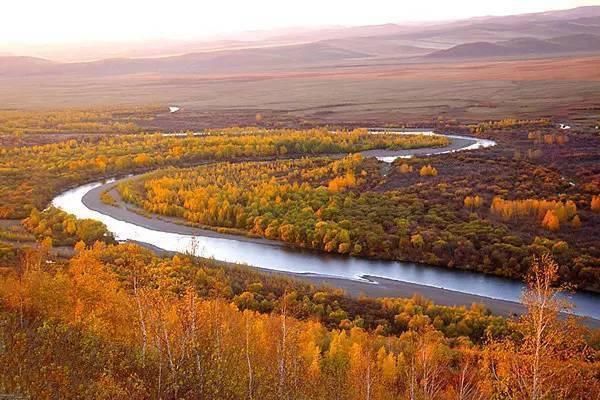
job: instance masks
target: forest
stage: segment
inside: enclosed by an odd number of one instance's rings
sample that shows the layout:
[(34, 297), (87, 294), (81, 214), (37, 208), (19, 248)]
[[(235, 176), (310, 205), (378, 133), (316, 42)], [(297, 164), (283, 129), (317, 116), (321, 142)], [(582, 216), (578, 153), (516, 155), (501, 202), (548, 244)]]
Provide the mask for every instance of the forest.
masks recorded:
[(218, 131), (211, 131), (199, 136), (191, 135), (180, 136), (155, 134), (122, 135), (72, 139), (40, 145), (28, 146), (9, 146), (0, 148), (0, 173), (3, 179), (0, 183), (0, 218), (26, 218), (33, 208), (43, 209), (51, 199), (61, 191), (76, 185), (107, 177), (118, 176), (164, 166), (194, 164), (218, 160), (239, 160), (257, 158), (281, 158), (298, 157), (304, 155), (344, 153), (383, 148), (390, 149), (406, 149), (422, 147), (440, 147), (449, 143), (446, 138), (433, 136), (369, 135), (366, 130), (342, 131), (331, 132), (326, 129), (298, 130), (268, 130), (256, 128), (232, 128)]
[[(567, 197), (560, 200), (504, 200), (496, 177), (492, 194), (488, 187), (473, 194), (465, 191), (462, 185), (450, 185), (440, 182), (441, 175), (448, 174), (432, 159), (399, 160), (391, 171), (383, 173), (381, 162), (355, 154), (342, 159), (315, 158), (283, 161), (239, 163), (220, 163), (185, 169), (168, 169), (150, 173), (134, 180), (127, 180), (118, 185), (118, 192), (124, 201), (135, 204), (148, 212), (181, 218), (202, 227), (228, 232), (279, 240), (295, 246), (363, 257), (414, 261), (454, 268), (464, 268), (522, 280), (533, 256), (551, 252), (561, 263), (560, 280), (591, 290), (600, 290), (600, 259), (596, 239), (579, 240), (583, 223), (579, 215), (585, 216), (585, 225), (598, 218), (593, 208), (594, 196), (573, 197), (580, 205)], [(520, 232), (513, 229), (514, 222), (533, 224), (534, 235), (529, 231)], [(535, 167), (540, 178), (552, 180), (552, 172)], [(518, 169), (524, 174), (528, 166), (523, 162)], [(513, 183), (507, 173), (506, 182)], [(562, 183), (558, 180), (555, 191)]]
[(74, 257), (67, 262), (49, 263), (47, 243), (20, 252), (20, 262), (13, 268), (4, 268), (0, 275), (0, 343), (0, 390), (38, 399), (71, 398), (92, 399), (168, 399), (191, 398), (222, 399), (260, 398), (337, 399), (485, 399), (498, 398), (531, 399), (591, 399), (600, 395), (598, 376), (600, 336), (569, 319), (556, 318), (560, 308), (553, 283), (557, 277), (558, 266), (548, 255), (533, 261), (525, 300), (530, 312), (514, 321), (488, 315), (482, 307), (462, 308), (436, 306), (422, 299), (350, 299), (331, 289), (313, 287), (273, 276), (266, 277), (245, 267), (223, 267), (214, 262), (178, 255), (163, 259), (133, 244), (109, 245), (98, 242), (92, 246), (76, 243)]
[(150, 119), (153, 111), (157, 111), (152, 108), (131, 110), (118, 110), (114, 109), (98, 110), (67, 110), (45, 111), (0, 110), (0, 135), (12, 135), (19, 141), (26, 134), (42, 135), (47, 134), (58, 134), (63, 135), (75, 133), (80, 134), (119, 134), (141, 132), (142, 128), (138, 126), (137, 122)]

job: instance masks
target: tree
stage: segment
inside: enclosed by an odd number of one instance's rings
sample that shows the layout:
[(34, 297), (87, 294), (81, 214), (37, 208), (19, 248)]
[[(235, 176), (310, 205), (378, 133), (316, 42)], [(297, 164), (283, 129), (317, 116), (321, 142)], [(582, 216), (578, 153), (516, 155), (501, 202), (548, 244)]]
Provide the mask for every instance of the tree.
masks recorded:
[(551, 231), (558, 231), (560, 228), (560, 224), (559, 219), (555, 212), (556, 211), (548, 210), (545, 215), (543, 220), (542, 221), (542, 226)]
[(413, 172), (413, 167), (410, 165), (406, 163), (402, 163), (399, 168), (400, 172), (400, 173), (405, 174), (412, 172)]
[(251, 358), (250, 341), (250, 336), (251, 326), (250, 322), (253, 315), (251, 311), (247, 310), (244, 312), (245, 320), (244, 328), (245, 332), (245, 354), (248, 373), (247, 372), (248, 386), (248, 399), (253, 400), (254, 387), (253, 382), (254, 379), (253, 374), (253, 370)]
[(357, 399), (371, 400), (373, 396), (373, 387), (376, 379), (376, 375), (372, 359), (372, 353), (368, 341), (368, 336), (361, 328), (352, 328), (350, 334), (353, 343), (349, 351), (349, 355), (350, 369), (349, 373), (352, 386), (352, 392), (356, 394)]
[(430, 164), (429, 164), (422, 167), (419, 172), (420, 176), (437, 176), (438, 174), (438, 172), (436, 168), (431, 166)]
[(540, 258), (534, 258), (530, 271), (526, 281), (527, 289), (523, 296), (523, 302), (526, 306), (528, 311), (523, 320), (526, 330), (529, 334), (527, 346), (533, 350), (533, 355), (531, 368), (530, 395), (532, 400), (544, 399), (543, 391), (547, 390), (545, 372), (542, 368), (544, 360), (551, 348), (553, 336), (559, 332), (552, 332), (558, 313), (565, 307), (558, 297), (559, 290), (553, 286), (558, 279), (558, 266), (549, 254), (545, 254)]
[(579, 229), (581, 226), (581, 221), (578, 215), (575, 215), (572, 220), (571, 223), (572, 227), (576, 229)]
[(584, 333), (576, 327), (574, 318), (559, 318), (560, 313), (570, 306), (560, 294), (566, 289), (562, 286), (557, 287), (559, 265), (547, 253), (533, 259), (526, 281), (526, 288), (522, 299), (528, 311), (514, 324), (517, 335), (494, 344), (486, 349), (490, 362), (491, 375), (494, 380), (494, 391), (502, 398), (530, 400), (555, 399), (588, 399), (591, 393), (598, 393), (598, 383), (591, 383), (593, 372), (587, 368), (579, 369), (584, 361), (589, 355), (589, 349), (583, 337)]
[(412, 245), (416, 248), (420, 248), (424, 246), (424, 240), (421, 234), (415, 234), (411, 236), (410, 241)]
[(595, 195), (594, 197), (593, 195), (590, 203), (591, 209), (593, 212), (600, 213), (600, 195)]
[(463, 202), (465, 207), (471, 209), (477, 208), (481, 207), (483, 203), (483, 199), (478, 195), (474, 196), (467, 196), (465, 197)]
[(136, 165), (141, 166), (146, 166), (150, 164), (152, 160), (150, 156), (148, 154), (142, 153), (133, 158), (133, 161)]
[(356, 178), (353, 172), (348, 172), (344, 176), (340, 176), (336, 177), (330, 181), (328, 185), (328, 189), (333, 192), (337, 192), (342, 191), (348, 188), (354, 187), (357, 183)]

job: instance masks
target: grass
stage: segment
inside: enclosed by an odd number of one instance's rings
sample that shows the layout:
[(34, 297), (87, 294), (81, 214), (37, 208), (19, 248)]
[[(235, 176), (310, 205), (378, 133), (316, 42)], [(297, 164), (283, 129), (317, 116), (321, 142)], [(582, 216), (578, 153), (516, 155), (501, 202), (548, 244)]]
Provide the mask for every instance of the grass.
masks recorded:
[[(72, 77), (48, 80), (41, 77), (31, 77), (21, 80), (3, 81), (0, 87), (0, 103), (5, 107), (32, 108), (64, 107), (127, 106), (162, 103), (165, 111), (152, 121), (145, 121), (146, 125), (167, 129), (196, 129), (211, 127), (254, 124), (256, 114), (261, 112), (264, 125), (341, 124), (382, 125), (406, 122), (429, 124), (439, 118), (478, 121), (510, 117), (521, 118), (545, 117), (568, 118), (586, 117), (596, 121), (600, 116), (600, 58), (584, 58), (443, 64), (402, 64), (390, 66), (362, 66), (340, 69), (330, 68), (294, 74), (288, 71), (249, 75), (219, 76), (196, 75), (174, 76), (117, 76), (95, 81)], [(166, 110), (169, 103), (183, 106), (181, 111), (171, 114)]]

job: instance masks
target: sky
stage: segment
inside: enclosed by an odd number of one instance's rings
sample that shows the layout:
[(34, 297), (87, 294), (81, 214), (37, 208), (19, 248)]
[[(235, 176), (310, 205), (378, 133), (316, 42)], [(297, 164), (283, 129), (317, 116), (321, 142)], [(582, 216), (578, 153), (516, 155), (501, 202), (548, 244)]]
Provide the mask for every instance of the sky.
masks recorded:
[(185, 40), (209, 39), (238, 32), (299, 27), (370, 25), (395, 22), (446, 20), (488, 15), (505, 15), (559, 9), (566, 9), (584, 5), (600, 5), (599, 0), (368, 0), (196, 0), (7, 0), (2, 2), (0, 17), (0, 37), (5, 46), (70, 44), (84, 42), (142, 41), (160, 39)]

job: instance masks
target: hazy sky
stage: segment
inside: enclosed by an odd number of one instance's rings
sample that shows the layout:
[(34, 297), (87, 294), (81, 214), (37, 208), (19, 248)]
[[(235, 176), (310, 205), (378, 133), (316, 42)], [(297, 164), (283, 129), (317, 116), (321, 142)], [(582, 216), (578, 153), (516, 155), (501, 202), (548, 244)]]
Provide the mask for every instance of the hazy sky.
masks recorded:
[(195, 39), (230, 33), (253, 30), (264, 30), (287, 27), (339, 25), (362, 25), (419, 20), (442, 20), (487, 15), (501, 15), (557, 9), (564, 9), (584, 5), (600, 4), (599, 0), (374, 0), (161, 0), (7, 0), (0, 6), (0, 38), (4, 45), (52, 43), (71, 43), (83, 41), (126, 41), (162, 38), (177, 39)]

